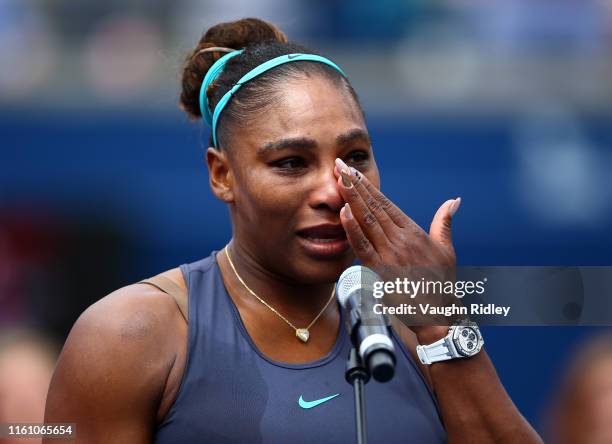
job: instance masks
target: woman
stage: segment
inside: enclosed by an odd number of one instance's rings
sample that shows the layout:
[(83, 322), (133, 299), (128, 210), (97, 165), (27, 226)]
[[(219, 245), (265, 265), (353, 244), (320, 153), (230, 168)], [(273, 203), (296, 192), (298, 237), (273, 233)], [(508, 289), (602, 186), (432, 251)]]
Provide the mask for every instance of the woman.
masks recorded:
[[(213, 26), (204, 35), (184, 65), (181, 106), (193, 118), (205, 118), (212, 126), (211, 146), (206, 153), (211, 189), (230, 208), (233, 236), (227, 247), (200, 261), (163, 273), (173, 286), (188, 292), (188, 324), (170, 295), (150, 285), (136, 284), (119, 290), (90, 307), (76, 323), (64, 347), (48, 394), (47, 422), (75, 422), (79, 442), (146, 443), (275, 443), (302, 442), (343, 443), (355, 441), (352, 389), (344, 380), (344, 366), (350, 345), (333, 291), (337, 277), (357, 258), (374, 270), (401, 265), (414, 265), (454, 267), (455, 259), (450, 233), (451, 218), (459, 206), (459, 199), (446, 201), (437, 212), (427, 234), (379, 191), (379, 176), (360, 104), (344, 72), (330, 60), (314, 56), (309, 49), (290, 43), (276, 27), (254, 18)], [(410, 329), (398, 323), (393, 335), (398, 354), (395, 379), (385, 385), (372, 381), (366, 386), (369, 435), (373, 442), (536, 442), (540, 440), (512, 404), (484, 351), (471, 358), (437, 363), (428, 368), (417, 365), (414, 354), (416, 343), (429, 344), (447, 335), (448, 327), (425, 327)]]

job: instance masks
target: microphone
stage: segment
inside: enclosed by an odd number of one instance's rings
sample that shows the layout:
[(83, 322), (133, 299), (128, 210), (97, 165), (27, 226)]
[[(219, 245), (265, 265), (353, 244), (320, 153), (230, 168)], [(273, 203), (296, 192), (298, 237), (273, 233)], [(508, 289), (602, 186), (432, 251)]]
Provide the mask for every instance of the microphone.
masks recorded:
[(361, 266), (352, 266), (345, 270), (339, 278), (336, 291), (339, 302), (347, 314), (345, 318), (352, 342), (366, 368), (375, 379), (380, 382), (387, 382), (393, 377), (395, 365), (395, 351), (390, 335), (389, 328), (390, 324), (388, 318), (382, 314), (375, 313), (373, 307), (376, 300), (373, 295), (373, 287), (375, 282), (380, 280), (379, 276), (369, 268)]

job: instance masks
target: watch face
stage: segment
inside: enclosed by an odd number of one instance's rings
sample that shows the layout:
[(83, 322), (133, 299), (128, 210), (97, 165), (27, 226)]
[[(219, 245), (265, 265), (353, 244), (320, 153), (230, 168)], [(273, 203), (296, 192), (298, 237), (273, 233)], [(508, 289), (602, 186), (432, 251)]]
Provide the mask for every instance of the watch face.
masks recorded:
[(479, 329), (475, 326), (456, 326), (453, 335), (453, 342), (458, 352), (464, 356), (472, 356), (481, 350), (483, 342)]

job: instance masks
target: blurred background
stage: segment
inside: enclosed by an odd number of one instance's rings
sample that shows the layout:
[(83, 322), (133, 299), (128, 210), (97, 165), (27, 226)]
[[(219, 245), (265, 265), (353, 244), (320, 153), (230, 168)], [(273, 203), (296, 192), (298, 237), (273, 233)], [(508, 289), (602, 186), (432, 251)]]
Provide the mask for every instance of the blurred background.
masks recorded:
[[(209, 132), (201, 123), (190, 123), (177, 107), (181, 64), (204, 30), (215, 23), (251, 16), (271, 21), (295, 40), (321, 51), (345, 69), (362, 100), (381, 173), (383, 190), (425, 229), (441, 202), (460, 195), (464, 201), (453, 225), (459, 265), (612, 265), (612, 14), (611, 0), (528, 0), (491, 2), (483, 0), (290, 0), (124, 0), (120, 1), (0, 0), (0, 331), (7, 344), (38, 344), (40, 372), (48, 371), (47, 354), (63, 342), (73, 322), (87, 306), (117, 288), (201, 257), (223, 247), (230, 235), (228, 212), (209, 192), (203, 154)], [(545, 431), (558, 396), (576, 357), (604, 328), (586, 327), (489, 328), (484, 331), (488, 350), (508, 391), (525, 416), (540, 431)], [(0, 405), (0, 422), (15, 421), (15, 409)], [(0, 384), (14, 374), (0, 366)]]

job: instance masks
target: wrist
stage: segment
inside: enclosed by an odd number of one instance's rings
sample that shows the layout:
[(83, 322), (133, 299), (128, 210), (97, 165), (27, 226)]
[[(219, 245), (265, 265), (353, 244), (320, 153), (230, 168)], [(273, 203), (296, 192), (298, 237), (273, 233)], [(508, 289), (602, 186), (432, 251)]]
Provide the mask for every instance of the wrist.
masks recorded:
[(449, 330), (449, 326), (421, 326), (417, 328), (412, 327), (417, 337), (418, 343), (422, 345), (427, 345), (432, 343), (444, 337), (448, 334)]

